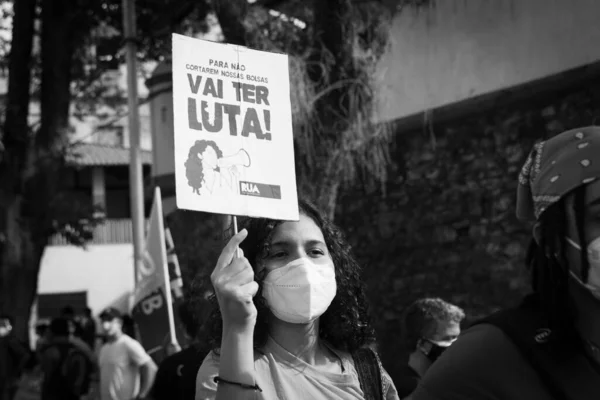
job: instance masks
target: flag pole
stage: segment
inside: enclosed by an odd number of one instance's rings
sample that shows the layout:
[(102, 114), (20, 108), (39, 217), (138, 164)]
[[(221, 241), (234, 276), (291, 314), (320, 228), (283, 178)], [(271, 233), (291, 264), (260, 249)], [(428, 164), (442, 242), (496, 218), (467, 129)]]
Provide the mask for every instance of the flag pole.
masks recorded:
[(144, 243), (144, 212), (143, 179), (141, 158), (138, 101), (136, 55), (136, 32), (135, 9), (135, 0), (122, 0), (124, 32), (124, 39), (126, 44), (127, 77), (128, 99), (128, 110), (130, 157), (129, 171), (130, 175), (130, 191), (133, 247), (134, 253), (134, 281), (137, 285)]
[[(235, 236), (238, 232), (238, 227), (237, 218), (234, 214), (234, 216), (232, 216), (233, 222), (233, 227), (234, 231), (233, 233)], [(240, 253), (240, 249), (238, 245), (236, 248), (236, 258), (240, 258), (241, 254)]]
[(156, 186), (155, 190), (154, 201), (156, 205), (158, 215), (160, 220), (159, 222), (160, 230), (159, 228), (160, 241), (163, 251), (161, 252), (162, 256), (162, 264), (164, 280), (164, 291), (166, 302), (170, 336), (170, 343), (174, 345), (178, 345), (175, 328), (173, 304), (170, 282), (170, 277), (168, 267), (166, 243), (165, 236), (166, 236), (164, 226), (164, 219), (162, 207), (162, 198), (160, 188)]

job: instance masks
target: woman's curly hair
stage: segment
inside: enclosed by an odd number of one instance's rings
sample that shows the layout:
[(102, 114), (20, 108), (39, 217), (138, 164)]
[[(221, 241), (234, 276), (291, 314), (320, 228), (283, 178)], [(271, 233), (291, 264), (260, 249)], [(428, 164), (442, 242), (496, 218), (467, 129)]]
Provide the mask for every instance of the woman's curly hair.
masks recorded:
[[(201, 156), (209, 146), (213, 147), (217, 155), (217, 158), (222, 158), (223, 154), (216, 142), (208, 140), (197, 140), (189, 150), (188, 157), (184, 165), (186, 169), (186, 176), (188, 181), (188, 185), (193, 188), (195, 194), (199, 194), (204, 182), (204, 172), (202, 163), (198, 156)], [(219, 171), (218, 166), (215, 170)]]
[[(299, 200), (300, 213), (312, 219), (321, 230), (335, 267), (337, 290), (335, 297), (327, 310), (320, 318), (319, 334), (321, 339), (325, 340), (337, 349), (348, 352), (352, 352), (364, 346), (375, 344), (375, 333), (371, 325), (367, 300), (360, 274), (361, 269), (351, 253), (351, 248), (338, 228), (318, 211), (316, 207), (307, 201)], [(240, 246), (255, 271), (259, 263), (268, 254), (270, 242), (274, 231), (283, 221), (260, 218), (249, 218), (239, 224), (248, 230), (248, 236)], [(262, 294), (262, 283), (266, 274), (264, 270), (254, 277), (259, 284), (259, 290), (254, 299), (258, 314), (254, 335), (254, 347), (259, 348), (264, 346), (268, 337), (268, 317), (270, 312)], [(213, 310), (207, 322), (210, 346), (216, 353), (220, 347), (222, 335), (222, 320), (216, 296), (213, 295), (211, 299)]]

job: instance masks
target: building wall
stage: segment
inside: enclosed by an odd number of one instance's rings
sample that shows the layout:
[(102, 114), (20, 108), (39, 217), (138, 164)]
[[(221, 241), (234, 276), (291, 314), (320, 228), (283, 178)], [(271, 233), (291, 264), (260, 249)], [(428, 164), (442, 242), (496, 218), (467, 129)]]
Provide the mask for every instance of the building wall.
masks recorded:
[(395, 18), (391, 31), (390, 49), (378, 65), (379, 95), (378, 120), (393, 120), (445, 105), (527, 82), (600, 60), (600, 25), (596, 22), (600, 11), (600, 3), (596, 0), (433, 0), (434, 5), (425, 11), (415, 12), (407, 8)]
[(42, 259), (40, 273), (38, 277), (38, 294), (45, 294), (69, 292), (87, 291), (88, 305), (96, 316), (104, 307), (113, 306), (125, 311), (129, 312), (129, 296), (134, 288), (133, 257), (133, 246), (129, 244), (116, 244), (112, 245), (90, 245), (86, 250), (73, 246), (47, 246)]

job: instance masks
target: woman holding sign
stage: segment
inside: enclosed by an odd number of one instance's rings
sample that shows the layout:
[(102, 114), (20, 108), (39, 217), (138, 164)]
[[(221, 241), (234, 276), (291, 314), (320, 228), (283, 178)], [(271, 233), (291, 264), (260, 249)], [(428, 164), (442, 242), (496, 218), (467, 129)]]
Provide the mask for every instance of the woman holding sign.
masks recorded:
[[(205, 359), (198, 373), (195, 400), (216, 399), (312, 399), (398, 400), (397, 391), (387, 373), (381, 368), (378, 357), (367, 346), (374, 342), (374, 331), (370, 325), (365, 295), (360, 277), (360, 269), (338, 229), (309, 204), (300, 201), (300, 221), (289, 222), (249, 218), (244, 229), (234, 236), (223, 250), (211, 277), (219, 306), (206, 324), (213, 329), (211, 339), (214, 350)], [(236, 255), (237, 246), (242, 250)]]

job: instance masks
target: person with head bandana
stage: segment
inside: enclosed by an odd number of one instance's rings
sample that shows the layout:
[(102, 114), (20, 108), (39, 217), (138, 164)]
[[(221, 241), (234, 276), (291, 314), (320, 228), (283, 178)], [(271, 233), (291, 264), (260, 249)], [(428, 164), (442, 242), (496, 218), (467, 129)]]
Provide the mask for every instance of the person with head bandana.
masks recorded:
[(535, 145), (520, 173), (517, 197), (517, 218), (533, 222), (533, 231), (526, 262), (531, 272), (532, 291), (517, 308), (502, 311), (480, 321), (466, 331), (430, 369), (412, 396), (412, 400), (455, 399), (537, 399), (598, 399), (600, 393), (600, 127), (587, 127), (567, 131)]

